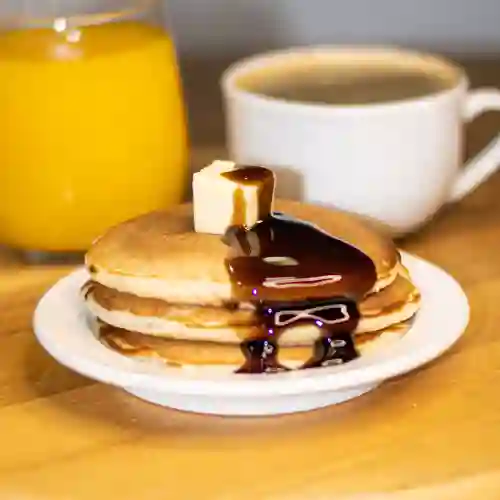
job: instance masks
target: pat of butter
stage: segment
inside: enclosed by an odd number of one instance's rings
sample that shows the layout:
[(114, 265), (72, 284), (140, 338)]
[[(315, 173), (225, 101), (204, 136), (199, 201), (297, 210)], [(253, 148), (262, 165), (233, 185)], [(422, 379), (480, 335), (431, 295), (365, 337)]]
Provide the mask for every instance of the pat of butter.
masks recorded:
[(263, 218), (263, 212), (271, 213), (272, 197), (264, 188), (265, 179), (251, 182), (239, 181), (230, 175), (225, 175), (240, 169), (234, 162), (226, 161), (215, 161), (193, 176), (193, 192), (194, 220), (195, 232), (223, 235), (229, 227), (236, 224), (250, 227)]

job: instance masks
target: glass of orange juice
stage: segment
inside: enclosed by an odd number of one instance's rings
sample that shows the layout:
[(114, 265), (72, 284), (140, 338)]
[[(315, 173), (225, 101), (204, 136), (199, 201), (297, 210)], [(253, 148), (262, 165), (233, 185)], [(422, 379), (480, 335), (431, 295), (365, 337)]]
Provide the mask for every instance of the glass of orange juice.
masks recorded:
[(174, 44), (162, 14), (164, 0), (20, 0), (1, 20), (0, 43), (0, 242), (22, 251), (51, 254), (85, 251), (94, 239), (108, 227), (147, 211), (166, 208), (182, 201), (187, 177), (187, 138), (184, 107)]

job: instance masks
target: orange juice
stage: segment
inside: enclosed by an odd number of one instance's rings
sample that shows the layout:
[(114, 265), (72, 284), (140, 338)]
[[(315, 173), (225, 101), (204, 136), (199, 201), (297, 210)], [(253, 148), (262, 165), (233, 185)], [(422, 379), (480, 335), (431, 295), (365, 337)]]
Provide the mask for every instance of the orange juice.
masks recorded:
[(49, 251), (73, 251), (86, 249), (94, 238), (110, 226), (141, 213), (179, 203), (183, 197), (186, 177), (186, 127), (174, 47), (171, 39), (163, 29), (138, 22), (118, 22), (70, 30), (38, 29), (0, 32), (0, 242), (22, 249)]

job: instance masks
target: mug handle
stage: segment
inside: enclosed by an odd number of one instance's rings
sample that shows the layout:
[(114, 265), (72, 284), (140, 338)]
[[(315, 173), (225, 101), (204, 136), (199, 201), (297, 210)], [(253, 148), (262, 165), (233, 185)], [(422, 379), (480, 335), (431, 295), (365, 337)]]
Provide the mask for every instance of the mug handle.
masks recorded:
[[(469, 160), (455, 181), (450, 193), (448, 202), (456, 202), (472, 191), (491, 176), (500, 166), (500, 134), (475, 157)], [(464, 119), (466, 123), (471, 121), (484, 112), (493, 110), (500, 111), (500, 90), (493, 88), (485, 88), (468, 92), (464, 113)]]

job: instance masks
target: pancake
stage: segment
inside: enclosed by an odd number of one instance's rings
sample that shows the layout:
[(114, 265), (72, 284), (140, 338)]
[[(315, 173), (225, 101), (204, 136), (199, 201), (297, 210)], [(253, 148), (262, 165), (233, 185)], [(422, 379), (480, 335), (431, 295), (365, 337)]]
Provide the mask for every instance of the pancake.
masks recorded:
[[(225, 265), (227, 247), (218, 236), (193, 232), (192, 205), (184, 205), (167, 212), (153, 212), (114, 227), (93, 244), (86, 257), (86, 264), (94, 281), (114, 290), (145, 298), (155, 298), (171, 303), (221, 307), (232, 301), (232, 284)], [(358, 248), (371, 258), (376, 268), (377, 279), (372, 291), (379, 291), (391, 284), (397, 277), (399, 265), (399, 255), (392, 241), (377, 231), (361, 218), (336, 210), (289, 201), (277, 201), (274, 209), (311, 223)]]
[(214, 366), (254, 373), (273, 370), (281, 364), (289, 368), (324, 366), (355, 359), (357, 355), (353, 341), (361, 354), (400, 339), (420, 305), (420, 295), (402, 264), (394, 243), (369, 222), (346, 212), (289, 201), (277, 201), (274, 208), (285, 215), (273, 214), (251, 228), (235, 227), (224, 236), (196, 233), (193, 229), (193, 206), (186, 204), (166, 212), (149, 213), (114, 227), (95, 242), (85, 257), (91, 279), (81, 290), (90, 311), (101, 324), (101, 340), (108, 346), (125, 355), (148, 359), (155, 358), (172, 365), (185, 367)]
[[(90, 282), (82, 289), (88, 305), (92, 313), (104, 322), (115, 327), (155, 336), (178, 340), (206, 341), (225, 343), (238, 343), (251, 338), (259, 331), (258, 320), (251, 305), (228, 304), (225, 308), (172, 304), (159, 299), (138, 297), (134, 295), (117, 291), (94, 282)], [(357, 327), (356, 334), (378, 331), (411, 318), (418, 309), (421, 295), (402, 270), (392, 284), (380, 291), (367, 296), (359, 305), (361, 317)], [(318, 337), (318, 328), (311, 323), (288, 328), (281, 338), (283, 345), (311, 345)]]
[[(245, 360), (243, 352), (238, 345), (207, 342), (196, 342), (173, 340), (169, 340), (115, 328), (107, 325), (102, 325), (101, 332), (101, 341), (107, 346), (121, 354), (131, 357), (148, 360), (153, 359), (159, 360), (171, 366), (183, 368), (194, 368), (205, 367), (216, 368), (234, 373), (244, 364)], [(400, 340), (410, 327), (410, 323), (402, 323), (388, 330), (374, 334), (364, 334), (356, 337), (356, 348), (362, 356), (370, 355), (387, 348)], [(282, 347), (279, 351), (278, 359), (281, 364), (290, 369), (297, 369), (310, 359), (312, 351), (311, 345), (307, 347)]]

